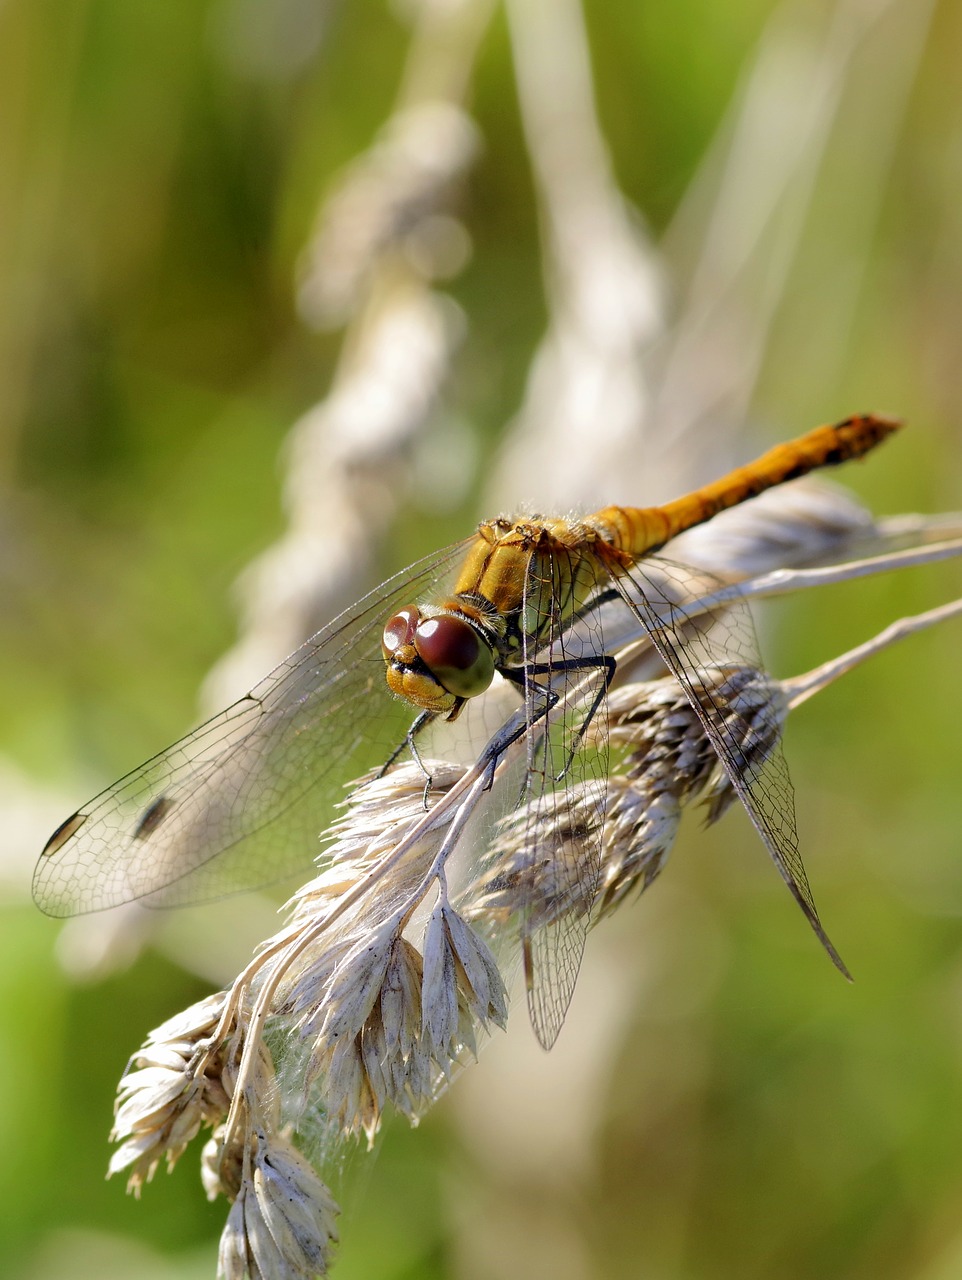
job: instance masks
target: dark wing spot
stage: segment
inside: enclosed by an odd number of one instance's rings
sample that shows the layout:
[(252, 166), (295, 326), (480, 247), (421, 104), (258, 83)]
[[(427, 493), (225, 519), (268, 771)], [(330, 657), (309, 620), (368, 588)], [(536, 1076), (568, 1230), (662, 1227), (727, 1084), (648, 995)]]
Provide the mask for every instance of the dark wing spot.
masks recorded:
[(167, 815), (174, 807), (175, 802), (167, 796), (160, 796), (150, 804), (141, 816), (133, 833), (133, 839), (145, 839), (154, 832)]
[(55, 831), (49, 839), (42, 852), (41, 857), (49, 856), (55, 853), (77, 832), (86, 821), (88, 815), (81, 812), (77, 812), (63, 822)]

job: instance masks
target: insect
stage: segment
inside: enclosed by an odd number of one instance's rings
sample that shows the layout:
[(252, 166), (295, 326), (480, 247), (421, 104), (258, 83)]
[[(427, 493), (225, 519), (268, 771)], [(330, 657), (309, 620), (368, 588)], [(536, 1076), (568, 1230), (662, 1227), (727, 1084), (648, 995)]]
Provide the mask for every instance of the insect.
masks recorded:
[[(639, 627), (688, 696), (710, 742), (782, 877), (837, 967), (846, 971), (819, 920), (797, 844), (791, 786), (780, 747), (760, 761), (746, 757), (728, 708), (715, 703), (703, 672), (723, 662), (752, 660), (755, 641), (747, 612), (704, 617), (692, 603), (683, 574), (654, 554), (678, 534), (788, 479), (863, 456), (900, 426), (896, 420), (866, 414), (816, 429), (680, 499), (652, 508), (608, 507), (582, 519), (498, 519), (481, 524), (473, 537), (418, 562), (370, 593), (324, 628), (232, 706), (98, 795), (54, 831), (38, 862), (33, 887), (38, 906), (58, 918), (139, 899), (150, 907), (200, 901), (281, 879), (307, 863), (344, 787), (379, 757), (386, 769), (430, 727), (436, 738), (498, 680), (516, 688), (524, 709), (523, 724), (511, 737), (525, 739), (526, 760), (520, 798), (533, 822), (577, 784), (604, 786), (606, 758), (596, 730), (585, 743), (585, 727), (600, 720), (618, 662), (605, 638), (617, 616)], [(570, 999), (587, 928), (587, 912), (572, 912), (552, 930), (521, 931), (532, 1019), (543, 1044), (554, 1040)], [(494, 763), (509, 741), (501, 731), (483, 749)], [(585, 831), (581, 841), (600, 841), (600, 833)]]

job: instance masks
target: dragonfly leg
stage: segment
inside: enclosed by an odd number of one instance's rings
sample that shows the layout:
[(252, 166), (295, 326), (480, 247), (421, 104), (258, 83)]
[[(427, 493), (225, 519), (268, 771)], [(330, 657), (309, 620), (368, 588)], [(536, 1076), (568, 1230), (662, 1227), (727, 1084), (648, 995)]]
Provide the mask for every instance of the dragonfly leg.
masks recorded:
[(416, 737), (426, 726), (436, 718), (434, 713), (427, 711), (422, 711), (416, 718), (407, 732), (404, 739), (395, 747), (376, 775), (378, 779), (382, 778), (407, 749), (426, 778), (425, 797), (425, 810), (427, 807), (426, 800), (431, 784), (431, 775), (424, 764), (416, 744)]
[(502, 676), (518, 687), (524, 694), (535, 688), (545, 695), (545, 704), (527, 725), (517, 731), (501, 748), (507, 745), (548, 715), (561, 696), (552, 690), (534, 682), (533, 677), (541, 675), (554, 677), (563, 672), (586, 672), (593, 669), (602, 671), (603, 677), (594, 694), (591, 703), (576, 732), (564, 767), (554, 780), (560, 783), (568, 772), (585, 732), (596, 714), (613, 680), (617, 663), (611, 654), (600, 654), (587, 657), (569, 659), (556, 662), (529, 664), (524, 670), (501, 669)]
[[(506, 750), (525, 735), (532, 727), (545, 717), (558, 700), (560, 695), (536, 683), (527, 684), (522, 674), (505, 670), (501, 672), (523, 697), (527, 690), (536, 689), (544, 698), (544, 704), (531, 719), (525, 720), (519, 718), (514, 728), (509, 729), (505, 726), (488, 742), (481, 756), (486, 760), (487, 777), (485, 787), (487, 791), (493, 784), (497, 763)], [(529, 667), (529, 673), (536, 669)]]
[(433, 779), (432, 775), (424, 763), (417, 745), (416, 736), (426, 725), (436, 718), (434, 714), (425, 711), (418, 716), (407, 733), (404, 744), (407, 748), (416, 764), (420, 769), (424, 777), (424, 787), (422, 799), (422, 807), (425, 813), (428, 812), (429, 806), (428, 801)]

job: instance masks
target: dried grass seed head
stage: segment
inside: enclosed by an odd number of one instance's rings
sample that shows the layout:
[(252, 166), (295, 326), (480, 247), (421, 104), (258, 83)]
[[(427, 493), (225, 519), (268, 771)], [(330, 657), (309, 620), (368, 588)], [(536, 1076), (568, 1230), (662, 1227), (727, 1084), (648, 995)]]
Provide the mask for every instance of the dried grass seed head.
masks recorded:
[(374, 1137), (388, 1103), (415, 1123), (429, 1106), (457, 1064), (476, 1051), (476, 1032), (507, 1021), (507, 999), (504, 983), (493, 957), (483, 940), (448, 904), (439, 904), (429, 918), (422, 941), (423, 953), (399, 931), (389, 938), (364, 940), (340, 962), (322, 1004), (296, 1028), (298, 1039), (310, 1041), (310, 1052), (300, 1086), (306, 1098), (317, 1083), (329, 1118), (340, 1131)]
[[(424, 761), (424, 769), (414, 761), (401, 763), (386, 773), (372, 771), (359, 780), (343, 803), (343, 813), (328, 831), (320, 858), (321, 873), (298, 890), (288, 905), (294, 907), (290, 923), (295, 926), (306, 917), (312, 919), (358, 885), (385, 858), (391, 855), (400, 843), (424, 821), (426, 813), (463, 778), (466, 768), (434, 759)], [(443, 820), (412, 843), (404, 858), (393, 865), (388, 877), (377, 885), (378, 902), (401, 900), (412, 891), (430, 866), (446, 825)]]
[(162, 1159), (170, 1170), (201, 1127), (217, 1125), (225, 1116), (230, 1104), (229, 1087), (224, 1079), (224, 1057), (211, 1041), (227, 997), (223, 992), (199, 1001), (152, 1032), (119, 1084), (111, 1140), (122, 1142), (109, 1161), (108, 1176), (128, 1169), (128, 1189), (138, 1195), (144, 1183), (150, 1181)]
[(310, 1280), (328, 1273), (332, 1248), (338, 1239), (335, 1222), (339, 1209), (328, 1188), (291, 1142), (279, 1135), (256, 1132), (251, 1134), (244, 1176), (221, 1237), (218, 1274), (224, 1280)]

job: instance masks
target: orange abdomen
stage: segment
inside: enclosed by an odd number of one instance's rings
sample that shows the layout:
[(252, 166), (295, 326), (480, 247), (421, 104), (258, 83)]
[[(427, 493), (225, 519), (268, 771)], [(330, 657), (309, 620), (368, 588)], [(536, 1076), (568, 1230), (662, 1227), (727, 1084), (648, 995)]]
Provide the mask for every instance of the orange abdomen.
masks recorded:
[(836, 424), (819, 427), (793, 441), (774, 447), (755, 461), (732, 471), (720, 479), (679, 498), (657, 507), (645, 508), (608, 507), (588, 518), (586, 524), (597, 530), (614, 550), (633, 560), (656, 551), (675, 536), (768, 489), (823, 467), (833, 466), (864, 455), (903, 424), (898, 420), (872, 415), (857, 415)]

